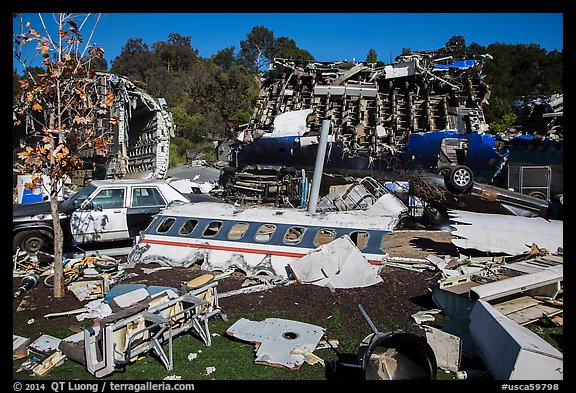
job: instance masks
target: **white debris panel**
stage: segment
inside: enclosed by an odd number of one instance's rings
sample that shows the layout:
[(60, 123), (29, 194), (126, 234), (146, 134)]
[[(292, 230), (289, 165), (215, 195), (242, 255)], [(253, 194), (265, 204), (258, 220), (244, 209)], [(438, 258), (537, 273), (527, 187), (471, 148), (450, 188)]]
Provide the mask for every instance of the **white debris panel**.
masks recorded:
[(563, 380), (563, 354), (535, 333), (511, 320), (485, 301), (480, 299), (475, 304), (470, 315), (470, 334), (482, 359), (495, 380)]
[(313, 284), (319, 286), (325, 286), (333, 288), (348, 288), (367, 287), (382, 282), (382, 278), (378, 274), (379, 266), (370, 265), (367, 259), (353, 242), (348, 235), (345, 235), (329, 243), (322, 245), (307, 255), (289, 264), (289, 267), (296, 278), (300, 283)]
[(539, 217), (528, 217), (481, 213), (452, 210), (448, 212), (454, 224), (450, 224), (457, 229), (451, 232), (458, 239), (453, 239), (452, 243), (458, 247), (482, 251), (517, 255), (529, 251), (532, 244), (536, 244), (539, 248), (543, 248), (555, 253), (559, 248), (563, 248), (563, 221), (549, 220)]
[(268, 318), (263, 321), (257, 322), (241, 318), (226, 330), (227, 334), (238, 339), (260, 344), (257, 347), (255, 363), (285, 367), (296, 370), (303, 364), (306, 359), (305, 353), (312, 353), (325, 333), (325, 328), (297, 321), (274, 318)]
[(278, 137), (285, 136), (296, 135), (301, 136), (310, 130), (309, 129), (306, 124), (306, 118), (314, 111), (311, 109), (305, 109), (303, 110), (299, 110), (282, 113), (278, 115), (274, 118), (274, 126), (271, 134), (264, 134), (264, 136)]

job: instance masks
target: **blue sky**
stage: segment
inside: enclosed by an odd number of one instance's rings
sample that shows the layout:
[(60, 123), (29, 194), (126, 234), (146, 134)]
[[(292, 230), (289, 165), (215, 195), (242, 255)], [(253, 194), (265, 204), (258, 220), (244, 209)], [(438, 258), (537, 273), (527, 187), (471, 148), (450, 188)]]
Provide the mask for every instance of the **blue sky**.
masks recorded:
[[(275, 37), (285, 36), (294, 40), (299, 48), (308, 50), (319, 61), (354, 60), (363, 61), (370, 48), (375, 49), (379, 60), (387, 62), (399, 55), (404, 47), (416, 51), (441, 48), (451, 36), (462, 35), (468, 45), (474, 42), (485, 46), (491, 43), (521, 44), (534, 43), (549, 51), (563, 49), (563, 13), (535, 13), (526, 13), (103, 13), (92, 40), (104, 48), (109, 67), (129, 38), (142, 38), (149, 46), (158, 41), (166, 41), (170, 32), (191, 37), (192, 46), (199, 50), (200, 57), (208, 57), (227, 47), (234, 46), (238, 51), (241, 42), (254, 26), (263, 26), (273, 31)], [(41, 27), (37, 14), (21, 14), (22, 18), (40, 31)], [(43, 14), (48, 23), (54, 25), (51, 14)], [(14, 19), (14, 32), (19, 28), (19, 19)], [(83, 38), (88, 39), (89, 30), (83, 30)]]

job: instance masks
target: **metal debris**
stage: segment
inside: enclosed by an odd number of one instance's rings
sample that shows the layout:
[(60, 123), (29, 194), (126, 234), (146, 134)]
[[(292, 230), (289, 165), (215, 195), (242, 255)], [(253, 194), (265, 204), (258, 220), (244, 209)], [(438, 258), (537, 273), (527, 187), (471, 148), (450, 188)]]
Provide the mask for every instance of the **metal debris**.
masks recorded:
[(456, 229), (451, 233), (457, 238), (452, 240), (453, 245), (466, 249), (475, 249), (495, 253), (504, 253), (510, 255), (516, 255), (527, 251), (533, 243), (554, 252), (563, 247), (563, 221), (549, 220), (539, 217), (525, 217), (451, 210), (449, 214)]
[(479, 354), (494, 379), (499, 380), (563, 380), (563, 354), (557, 349), (533, 332), (511, 320), (498, 311), (487, 302), (481, 299), (475, 305), (470, 315), (470, 333)]
[(319, 247), (307, 255), (289, 264), (289, 267), (296, 278), (298, 282), (320, 286), (325, 286), (337, 289), (365, 287), (377, 284), (383, 281), (378, 272), (381, 266), (372, 266), (358, 248), (352, 241), (348, 235), (343, 236)]
[(256, 363), (282, 366), (294, 370), (299, 369), (306, 359), (305, 353), (313, 352), (324, 333), (324, 328), (302, 322), (276, 318), (268, 318), (260, 322), (256, 322), (241, 318), (228, 328), (226, 332), (230, 336), (257, 344)]

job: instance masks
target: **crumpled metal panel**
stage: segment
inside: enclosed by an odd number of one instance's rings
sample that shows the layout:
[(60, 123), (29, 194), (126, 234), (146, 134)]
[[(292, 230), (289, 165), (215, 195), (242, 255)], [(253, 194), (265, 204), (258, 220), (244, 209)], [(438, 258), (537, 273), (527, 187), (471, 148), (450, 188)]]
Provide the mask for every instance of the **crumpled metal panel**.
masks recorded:
[(370, 265), (367, 259), (352, 241), (347, 234), (342, 237), (321, 246), (312, 252), (296, 261), (289, 264), (289, 266), (299, 282), (304, 283), (333, 288), (352, 288), (365, 287), (377, 284), (383, 281), (378, 273), (379, 267)]
[(284, 366), (290, 369), (297, 369), (305, 362), (305, 355), (298, 353), (291, 353), (297, 348), (306, 352), (313, 352), (325, 332), (324, 328), (317, 326), (297, 321), (275, 318), (268, 318), (263, 321), (257, 322), (242, 318), (228, 328), (226, 333), (238, 339), (260, 344), (256, 352), (256, 363)]

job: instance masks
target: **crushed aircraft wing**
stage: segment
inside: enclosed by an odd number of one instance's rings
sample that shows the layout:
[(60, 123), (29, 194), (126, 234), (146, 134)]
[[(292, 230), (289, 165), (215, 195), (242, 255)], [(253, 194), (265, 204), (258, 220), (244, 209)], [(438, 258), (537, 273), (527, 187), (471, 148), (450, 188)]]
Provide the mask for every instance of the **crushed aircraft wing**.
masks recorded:
[(516, 255), (528, 251), (532, 244), (536, 244), (541, 248), (554, 252), (563, 247), (563, 221), (553, 220), (547, 220), (540, 217), (525, 217), (451, 210), (448, 213), (456, 230), (451, 233), (458, 238), (452, 240), (452, 243), (458, 247), (496, 253), (504, 253), (510, 255)]

